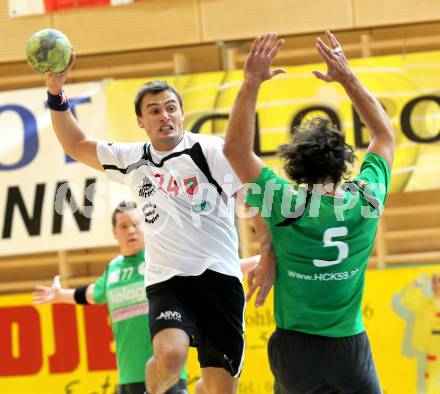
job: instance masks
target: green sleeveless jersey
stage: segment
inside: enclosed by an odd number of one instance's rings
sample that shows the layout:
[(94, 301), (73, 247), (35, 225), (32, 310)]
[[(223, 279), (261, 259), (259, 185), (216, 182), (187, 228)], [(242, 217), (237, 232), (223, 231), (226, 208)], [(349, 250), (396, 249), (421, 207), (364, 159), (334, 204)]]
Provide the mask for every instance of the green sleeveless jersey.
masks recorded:
[[(93, 295), (96, 304), (107, 304), (112, 324), (116, 348), (116, 355), (119, 378), (119, 384), (145, 382), (145, 363), (153, 354), (148, 321), (148, 307), (144, 283), (144, 274), (145, 268), (144, 253), (143, 251), (135, 255), (126, 257), (118, 256), (110, 262), (102, 276), (96, 281)], [(186, 373), (184, 369), (181, 378), (186, 380)]]
[(369, 256), (373, 247), (379, 218), (383, 208), (390, 181), (390, 169), (385, 160), (379, 155), (368, 152), (362, 165), (360, 173), (353, 181), (344, 184), (340, 194), (336, 196), (326, 195), (319, 193), (319, 185), (314, 186), (314, 192), (308, 194), (306, 190), (291, 184), (266, 167), (261, 172), (259, 178), (250, 183), (252, 188), (247, 195), (247, 203), (251, 206), (259, 208), (261, 214), (271, 231), (277, 263), (277, 272), (274, 287), (275, 320), (278, 327), (322, 336), (339, 337), (354, 335), (364, 331), (362, 319), (362, 301), (365, 273)]

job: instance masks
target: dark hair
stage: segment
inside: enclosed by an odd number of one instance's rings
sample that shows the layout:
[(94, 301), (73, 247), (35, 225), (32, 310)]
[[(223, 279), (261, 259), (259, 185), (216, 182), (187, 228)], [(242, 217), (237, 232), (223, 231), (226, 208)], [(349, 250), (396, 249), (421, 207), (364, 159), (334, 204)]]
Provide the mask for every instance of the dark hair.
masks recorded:
[(344, 135), (339, 131), (333, 128), (329, 120), (324, 118), (316, 117), (295, 129), (296, 132), (290, 144), (284, 144), (280, 146), (279, 154), (284, 163), (284, 169), (288, 177), (296, 183), (310, 185), (321, 183), (332, 180), (335, 185), (340, 182), (341, 178), (348, 176), (348, 164), (352, 165), (356, 159), (353, 148), (345, 142)]
[(112, 226), (115, 227), (116, 225), (117, 217), (118, 213), (123, 213), (133, 209), (137, 209), (137, 205), (136, 202), (123, 200), (116, 207), (112, 213), (112, 217), (111, 218), (112, 222)]
[(183, 103), (182, 98), (178, 91), (174, 87), (170, 85), (165, 81), (154, 80), (145, 84), (141, 86), (136, 94), (134, 102), (135, 112), (137, 116), (141, 116), (141, 103), (143, 98), (148, 94), (155, 95), (167, 90), (175, 94), (178, 100), (180, 107), (183, 108)]

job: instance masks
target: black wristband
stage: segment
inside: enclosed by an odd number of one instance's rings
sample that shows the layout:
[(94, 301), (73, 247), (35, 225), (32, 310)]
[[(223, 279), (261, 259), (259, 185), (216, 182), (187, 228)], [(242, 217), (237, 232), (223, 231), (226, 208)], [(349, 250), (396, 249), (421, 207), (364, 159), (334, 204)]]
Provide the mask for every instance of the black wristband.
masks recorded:
[(55, 95), (51, 94), (48, 90), (47, 94), (48, 98), (47, 101), (47, 105), (49, 109), (57, 111), (67, 111), (69, 108), (69, 104), (66, 96), (63, 90), (57, 95)]
[(77, 304), (80, 304), (85, 305), (90, 303), (87, 300), (86, 296), (88, 285), (86, 285), (81, 287), (75, 288), (74, 293), (74, 299)]

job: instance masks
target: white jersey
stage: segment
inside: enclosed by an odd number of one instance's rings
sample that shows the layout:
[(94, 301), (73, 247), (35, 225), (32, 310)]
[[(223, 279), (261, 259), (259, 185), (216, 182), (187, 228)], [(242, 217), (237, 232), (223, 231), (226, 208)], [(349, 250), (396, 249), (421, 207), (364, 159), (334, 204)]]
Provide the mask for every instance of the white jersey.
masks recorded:
[(111, 143), (99, 142), (97, 148), (98, 157), (106, 173), (110, 179), (129, 185), (135, 194), (144, 218), (144, 226), (145, 246), (149, 257), (146, 267), (145, 280), (147, 286), (164, 281), (176, 275), (191, 276), (199, 275), (207, 269), (242, 278), (238, 254), (238, 240), (234, 222), (234, 198), (231, 197), (242, 185), (223, 154), (223, 141), (220, 137), (184, 132), (183, 140), (173, 150), (165, 152), (156, 151), (150, 143)]

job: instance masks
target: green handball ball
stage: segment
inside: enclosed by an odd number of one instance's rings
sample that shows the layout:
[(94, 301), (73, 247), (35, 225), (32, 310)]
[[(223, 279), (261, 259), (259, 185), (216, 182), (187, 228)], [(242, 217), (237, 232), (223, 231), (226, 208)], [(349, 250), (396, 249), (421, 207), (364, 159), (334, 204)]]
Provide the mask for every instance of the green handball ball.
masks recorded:
[(28, 39), (26, 47), (26, 53), (27, 61), (34, 70), (39, 73), (44, 73), (49, 71), (55, 73), (60, 73), (64, 71), (68, 65), (70, 61), (73, 49), (71, 44), (67, 37), (60, 31), (54, 29), (46, 28), (38, 31)]

